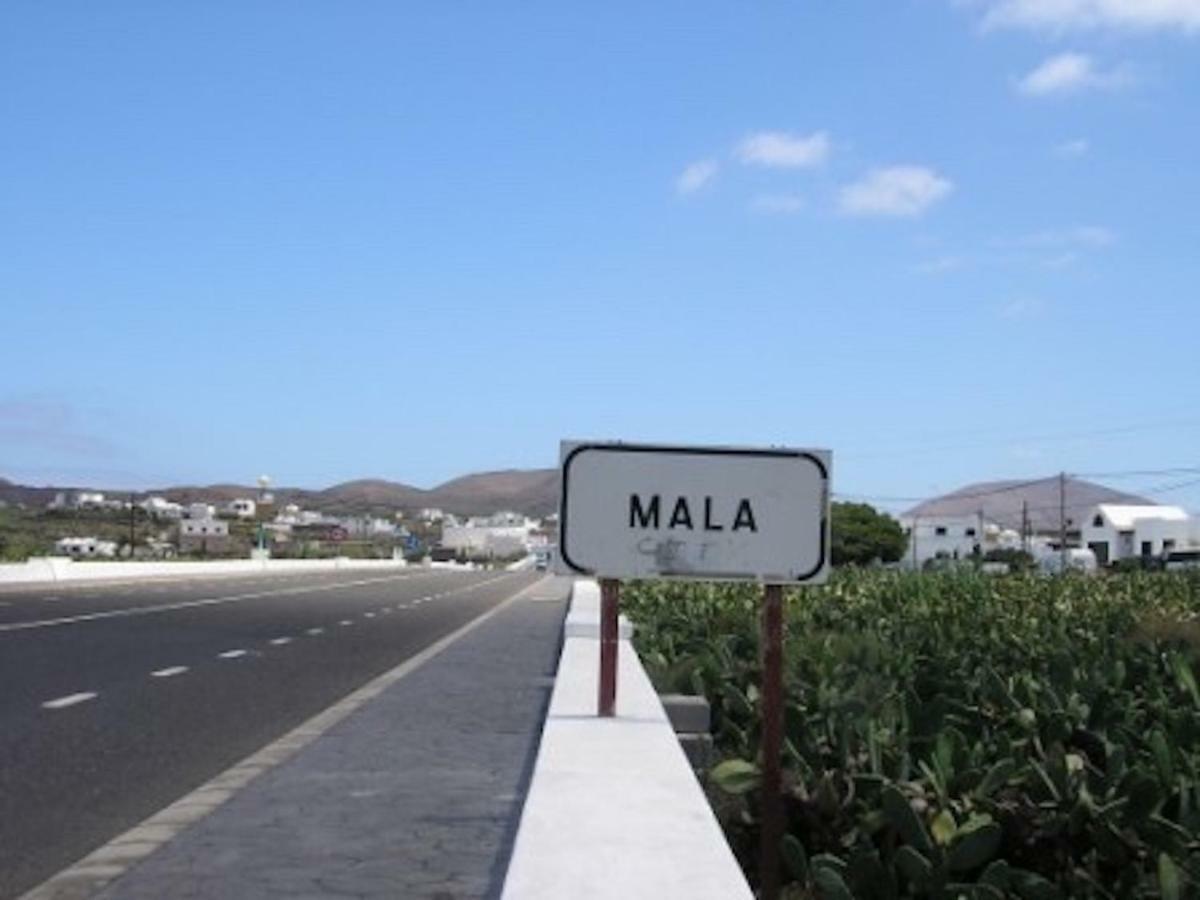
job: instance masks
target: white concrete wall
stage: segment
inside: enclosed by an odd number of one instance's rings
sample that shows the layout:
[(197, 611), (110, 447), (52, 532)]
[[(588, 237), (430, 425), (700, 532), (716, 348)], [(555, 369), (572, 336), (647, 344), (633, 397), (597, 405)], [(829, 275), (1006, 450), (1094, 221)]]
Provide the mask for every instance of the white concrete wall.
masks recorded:
[(598, 635), (599, 588), (594, 581), (576, 581), (564, 645), (530, 789), (525, 804), (502, 897), (515, 900), (752, 900), (751, 891), (630, 642), (628, 623), (623, 622), (619, 653), (617, 716), (607, 720), (596, 717), (599, 646)]
[(312, 560), (286, 560), (256, 559), (212, 561), (87, 562), (58, 557), (32, 559), (20, 564), (0, 564), (0, 584), (152, 578), (189, 577), (266, 573), (315, 572), (360, 569), (387, 569), (404, 567), (404, 560), (355, 560), (344, 558)]

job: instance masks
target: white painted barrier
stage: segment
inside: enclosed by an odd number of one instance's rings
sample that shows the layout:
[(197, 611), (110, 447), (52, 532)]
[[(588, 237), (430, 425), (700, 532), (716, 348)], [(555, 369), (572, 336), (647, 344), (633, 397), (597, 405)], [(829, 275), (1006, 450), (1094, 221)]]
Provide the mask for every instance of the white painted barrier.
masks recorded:
[(401, 568), (407, 564), (402, 560), (358, 560), (342, 557), (330, 559), (295, 560), (257, 559), (206, 561), (167, 561), (123, 562), (79, 561), (68, 558), (50, 557), (33, 559), (17, 564), (0, 564), (0, 584), (138, 579), (145, 578), (200, 577), (222, 575), (317, 572), (360, 569), (385, 570)]
[(659, 700), (629, 640), (630, 624), (622, 621), (616, 718), (603, 719), (596, 717), (599, 648), (598, 631), (599, 588), (594, 581), (576, 581), (566, 636), (530, 789), (527, 796), (502, 896), (503, 900), (671, 900), (751, 900), (752, 893), (681, 748)]

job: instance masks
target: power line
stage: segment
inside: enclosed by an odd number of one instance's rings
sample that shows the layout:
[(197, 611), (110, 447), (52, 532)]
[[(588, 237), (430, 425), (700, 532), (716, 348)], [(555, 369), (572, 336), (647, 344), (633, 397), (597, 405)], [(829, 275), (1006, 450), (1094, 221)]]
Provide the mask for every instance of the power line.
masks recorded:
[(1175, 467), (1175, 468), (1119, 471), (1115, 472), (1092, 472), (1076, 473), (1076, 477), (1093, 478), (1114, 478), (1137, 477), (1182, 474), (1200, 474), (1200, 467)]
[[(1010, 483), (986, 490), (925, 496), (906, 496), (855, 494), (835, 492), (833, 498), (845, 501), (884, 503), (911, 503), (918, 504), (934, 500), (954, 501), (990, 497), (1057, 480), (1059, 475)], [(1158, 469), (1127, 470), (1118, 472), (1068, 473), (1070, 478), (1103, 478), (1136, 477), (1200, 473), (1200, 468), (1184, 466)], [(1181, 490), (1200, 484), (1200, 479), (1191, 479), (1139, 490), (1140, 494), (1153, 495)], [(1066, 504), (1067, 509), (1081, 509), (1096, 505), (1094, 501), (1081, 504)], [(1059, 504), (1052, 506), (1028, 508), (1030, 512), (1045, 511), (1058, 508)]]
[(921, 497), (890, 497), (866, 495), (857, 495), (834, 493), (835, 497), (841, 499), (855, 499), (871, 502), (905, 502), (920, 503), (935, 499), (954, 500), (961, 500), (981, 498), (1010, 492), (1038, 484), (1056, 480), (1058, 476), (1046, 477), (1025, 481), (1006, 483), (1002, 486), (986, 490), (967, 492), (957, 492), (944, 495), (936, 495)]

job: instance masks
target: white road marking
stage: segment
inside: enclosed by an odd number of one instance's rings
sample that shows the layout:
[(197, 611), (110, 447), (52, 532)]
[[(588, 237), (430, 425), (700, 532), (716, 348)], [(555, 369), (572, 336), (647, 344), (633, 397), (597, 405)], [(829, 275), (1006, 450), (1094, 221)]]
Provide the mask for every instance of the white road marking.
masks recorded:
[(338, 625), (345, 626), (350, 626), (354, 623), (350, 620), (341, 620)]
[(171, 677), (182, 674), (190, 670), (188, 666), (174, 666), (154, 671), (150, 673), (152, 677), (159, 678), (164, 678)]
[(69, 695), (49, 701), (43, 703), (42, 706), (47, 709), (61, 709), (94, 699), (98, 695), (94, 692), (82, 692)]
[(309, 635), (320, 635), (326, 630), (322, 627), (314, 627), (316, 628), (310, 628), (305, 632)]
[(407, 575), (392, 576), (305, 587), (293, 587), (228, 596), (202, 599), (169, 604), (118, 609), (54, 619), (0, 624), (0, 633), (73, 624), (119, 617), (128, 617), (193, 608), (221, 605), (272, 596), (292, 595), (339, 590), (345, 588), (402, 580), (413, 576)]
[(171, 840), (184, 829), (211, 813), (234, 796), (255, 778), (279, 765), (327, 732), (339, 722), (470, 632), (533, 589), (536, 583), (524, 589), (396, 667), (373, 680), (334, 705), (319, 713), (279, 739), (221, 773), (205, 784), (50, 878), (24, 897), (29, 900), (58, 900), (95, 894)]
[(217, 658), (228, 659), (232, 659), (241, 657), (246, 655), (247, 651), (243, 649), (235, 649), (219, 653)]
[(292, 641), (292, 637), (277, 637), (279, 638), (272, 639), (269, 643), (276, 646), (286, 645)]
[(374, 618), (376, 614), (373, 612), (367, 612), (363, 614), (364, 618)]

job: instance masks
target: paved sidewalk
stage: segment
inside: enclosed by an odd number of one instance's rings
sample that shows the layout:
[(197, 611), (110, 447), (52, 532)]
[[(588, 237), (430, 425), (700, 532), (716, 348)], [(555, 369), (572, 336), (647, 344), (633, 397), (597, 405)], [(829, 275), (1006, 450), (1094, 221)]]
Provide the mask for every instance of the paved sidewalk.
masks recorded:
[(105, 900), (258, 900), (262, 898), (410, 898), (440, 900), (499, 897), (537, 747), (556, 663), (569, 579), (547, 579), (369, 702), (284, 763), (262, 775), (210, 815), (190, 827), (96, 895)]

